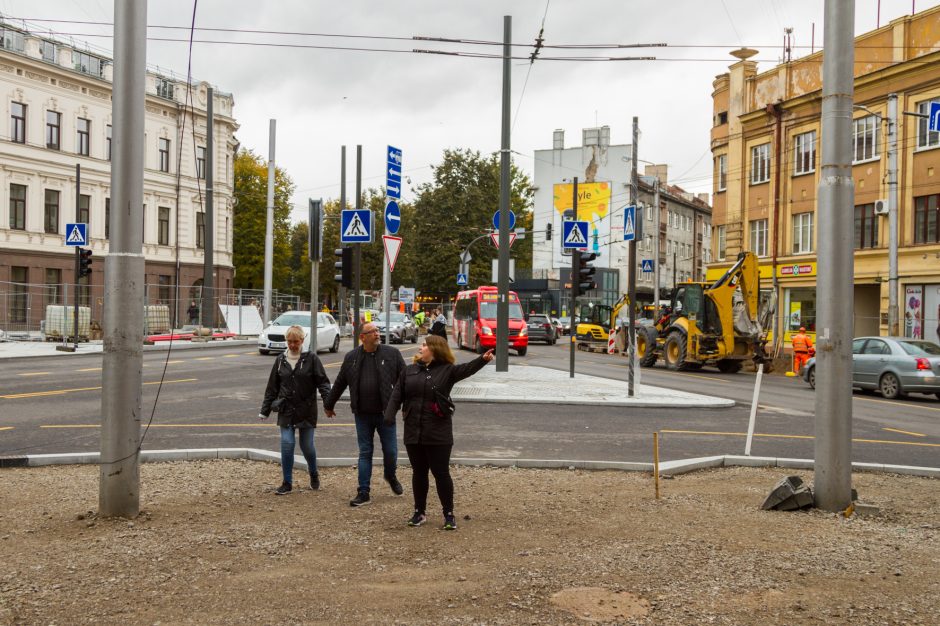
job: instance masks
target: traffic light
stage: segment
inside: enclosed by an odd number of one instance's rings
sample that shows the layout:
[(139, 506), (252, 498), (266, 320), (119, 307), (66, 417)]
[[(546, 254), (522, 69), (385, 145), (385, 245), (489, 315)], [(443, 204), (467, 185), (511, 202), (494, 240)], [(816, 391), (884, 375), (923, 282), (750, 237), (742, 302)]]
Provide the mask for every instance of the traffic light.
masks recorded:
[(344, 247), (335, 249), (335, 255), (341, 259), (334, 264), (337, 271), (334, 277), (336, 281), (341, 283), (341, 285), (347, 288), (352, 288), (353, 284), (353, 247)]
[(576, 273), (577, 281), (577, 292), (580, 296), (591, 290), (596, 289), (597, 285), (594, 279), (596, 268), (591, 263), (598, 257), (598, 253), (592, 253), (580, 252)]
[(79, 257), (79, 278), (91, 275), (92, 254), (94, 253), (90, 249), (80, 248)]

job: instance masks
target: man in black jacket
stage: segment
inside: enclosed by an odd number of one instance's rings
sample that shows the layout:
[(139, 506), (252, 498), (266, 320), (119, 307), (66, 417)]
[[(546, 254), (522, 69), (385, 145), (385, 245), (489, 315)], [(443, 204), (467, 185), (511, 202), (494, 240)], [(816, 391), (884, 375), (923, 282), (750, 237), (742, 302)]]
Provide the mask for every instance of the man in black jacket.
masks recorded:
[(346, 355), (329, 395), (324, 402), (324, 412), (329, 417), (335, 416), (334, 406), (348, 385), (350, 392), (350, 404), (355, 420), (359, 450), (358, 465), (358, 491), (350, 506), (358, 507), (369, 503), (375, 433), (378, 432), (383, 452), (384, 476), (396, 496), (403, 494), (403, 488), (396, 476), (397, 460), (396, 425), (387, 426), (383, 424), (383, 415), (394, 387), (405, 365), (403, 357), (397, 349), (381, 344), (379, 331), (374, 323), (363, 324), (360, 334), (360, 345)]

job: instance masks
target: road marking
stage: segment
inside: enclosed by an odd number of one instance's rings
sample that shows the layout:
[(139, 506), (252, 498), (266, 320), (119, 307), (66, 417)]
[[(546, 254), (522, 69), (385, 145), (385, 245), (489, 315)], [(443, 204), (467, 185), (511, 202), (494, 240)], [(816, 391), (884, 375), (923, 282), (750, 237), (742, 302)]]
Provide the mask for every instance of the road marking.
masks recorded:
[(228, 355), (223, 355), (223, 358), (236, 358), (240, 356), (239, 354), (226, 354)]
[(0, 431), (12, 430), (16, 427), (8, 426), (6, 427), (0, 427)]
[[(164, 428), (249, 428), (270, 427), (277, 424), (274, 420), (269, 422), (251, 423), (220, 423), (198, 424), (150, 424), (149, 429)], [(39, 428), (44, 429), (89, 429), (100, 428), (101, 424), (74, 424), (72, 425), (40, 425)], [(354, 427), (355, 423), (330, 423), (328, 424), (318, 424), (318, 427)], [(0, 427), (0, 431), (6, 429)], [(14, 427), (7, 427), (5, 428), (11, 429)]]
[(75, 370), (78, 372), (85, 372), (100, 371), (103, 369), (100, 367), (97, 367), (93, 368), (86, 368)]
[(241, 354), (248, 355), (259, 355), (260, 357), (260, 353), (255, 350), (256, 351), (245, 352)]
[(45, 371), (43, 372), (37, 372), (21, 373), (17, 375), (23, 377), (48, 375), (51, 372)]
[[(850, 440), (854, 443), (866, 443), (896, 445), (902, 445), (920, 447), (940, 448), (940, 443), (931, 443), (909, 442), (884, 440), (866, 439), (854, 439)], [(698, 431), (672, 430), (661, 430), (660, 433), (704, 435), (746, 437), (748, 433), (734, 432)], [(815, 436), (802, 435), (766, 434), (754, 433), (754, 437), (786, 439), (797, 439), (812, 440)]]
[(333, 362), (335, 363), (324, 364), (324, 368), (337, 367), (341, 365), (343, 363), (339, 362)]
[(172, 361), (167, 361), (164, 363), (168, 365), (171, 364), (178, 364), (186, 362), (183, 360), (170, 360)]
[[(35, 392), (16, 394), (0, 395), (0, 399), (15, 399), (63, 395), (69, 393), (87, 391), (101, 390), (102, 386), (95, 386), (97, 387), (78, 388), (55, 390)], [(167, 380), (162, 382), (165, 384), (195, 382), (199, 379), (194, 378), (189, 379)], [(143, 382), (142, 385), (154, 385), (161, 384), (161, 381), (154, 381), (150, 382)]]
[(213, 360), (217, 357), (198, 357), (193, 360), (197, 361), (204, 361)]
[(883, 430), (897, 433), (904, 434), (916, 437), (926, 437), (927, 435), (925, 434), (908, 431), (901, 430), (888, 427), (884, 427)]
[[(893, 401), (874, 398), (870, 398), (855, 396), (853, 396), (856, 400), (876, 403), (887, 404), (897, 407), (897, 403)], [(940, 408), (918, 404), (904, 404), (900, 405), (914, 408), (940, 412)]]

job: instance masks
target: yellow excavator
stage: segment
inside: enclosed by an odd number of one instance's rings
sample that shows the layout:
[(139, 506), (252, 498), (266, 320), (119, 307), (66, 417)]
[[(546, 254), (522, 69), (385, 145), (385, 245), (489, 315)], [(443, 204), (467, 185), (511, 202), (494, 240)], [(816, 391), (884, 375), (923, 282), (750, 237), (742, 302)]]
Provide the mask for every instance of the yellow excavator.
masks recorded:
[(759, 276), (757, 256), (750, 252), (742, 252), (733, 266), (721, 277), (713, 283), (689, 282), (678, 285), (672, 298), (670, 311), (661, 317), (656, 325), (637, 328), (637, 355), (642, 366), (651, 367), (661, 357), (668, 369), (681, 370), (698, 369), (705, 365), (713, 365), (725, 373), (737, 373), (748, 359), (767, 370), (769, 362), (765, 350), (767, 333), (761, 326), (758, 309), (759, 297)]
[(625, 293), (619, 301), (612, 306), (593, 302), (581, 303), (580, 310), (579, 322), (576, 326), (575, 336), (578, 350), (590, 351), (594, 350), (606, 352), (611, 329), (616, 332), (617, 321), (619, 313), (623, 307), (629, 303), (629, 296)]

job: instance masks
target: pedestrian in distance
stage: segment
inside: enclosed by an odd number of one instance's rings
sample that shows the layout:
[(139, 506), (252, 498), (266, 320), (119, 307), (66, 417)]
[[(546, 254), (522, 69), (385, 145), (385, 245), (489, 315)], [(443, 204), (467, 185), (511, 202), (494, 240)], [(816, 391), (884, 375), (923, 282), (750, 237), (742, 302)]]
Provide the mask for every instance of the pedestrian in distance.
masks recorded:
[(419, 310), (413, 317), (416, 328), (417, 333), (420, 335), (423, 329), (425, 321), (426, 316), (423, 310)]
[(198, 321), (199, 315), (199, 309), (194, 300), (193, 300), (187, 310), (187, 314), (189, 321), (189, 325), (196, 325)]
[(330, 391), (330, 383), (320, 359), (312, 352), (301, 352), (305, 333), (302, 328), (296, 325), (290, 327), (286, 333), (287, 350), (275, 359), (268, 381), (259, 415), (260, 420), (266, 420), (272, 411), (278, 412), (277, 423), (280, 429), (281, 459), (283, 482), (275, 491), (275, 495), (286, 495), (294, 489), (292, 477), (297, 430), (299, 432), (299, 444), (308, 466), (311, 490), (319, 490), (320, 485), (314, 440), (314, 432), (317, 425), (317, 412), (316, 393), (319, 392), (325, 403)]
[(433, 475), (444, 518), (444, 530), (455, 530), (457, 526), (454, 510), (454, 487), (449, 471), (449, 464), (453, 443), (453, 415), (455, 407), (450, 399), (451, 390), (456, 383), (473, 375), (493, 359), (493, 349), (467, 363), (456, 365), (454, 356), (446, 340), (430, 334), (421, 345), (413, 363), (402, 371), (385, 412), (385, 425), (394, 424), (397, 413), (401, 407), (403, 417), (404, 443), (413, 470), (412, 483), (414, 498), (414, 513), (408, 522), (408, 526), (419, 526), (426, 522), (427, 496), (429, 489), (429, 472)]
[(350, 391), (350, 407), (354, 416), (358, 445), (358, 487), (356, 496), (350, 501), (350, 506), (357, 507), (368, 504), (371, 500), (370, 489), (373, 464), (374, 438), (378, 431), (383, 457), (384, 478), (395, 495), (402, 495), (403, 488), (397, 477), (397, 434), (395, 424), (387, 425), (383, 424), (384, 410), (390, 399), (395, 385), (405, 367), (405, 362), (399, 350), (380, 343), (380, 332), (374, 323), (368, 322), (362, 326), (360, 334), (360, 345), (345, 355), (342, 365), (330, 392), (324, 403), (324, 412), (329, 417), (335, 417), (335, 405), (347, 387)]
[(797, 375), (801, 373), (803, 367), (812, 355), (814, 351), (812, 340), (805, 332), (805, 327), (800, 327), (798, 333), (791, 336), (791, 342), (794, 352), (793, 373)]
[(429, 331), (429, 335), (436, 335), (447, 340), (446, 323), (447, 321), (440, 308), (435, 308), (432, 315), (434, 316), (431, 327)]

